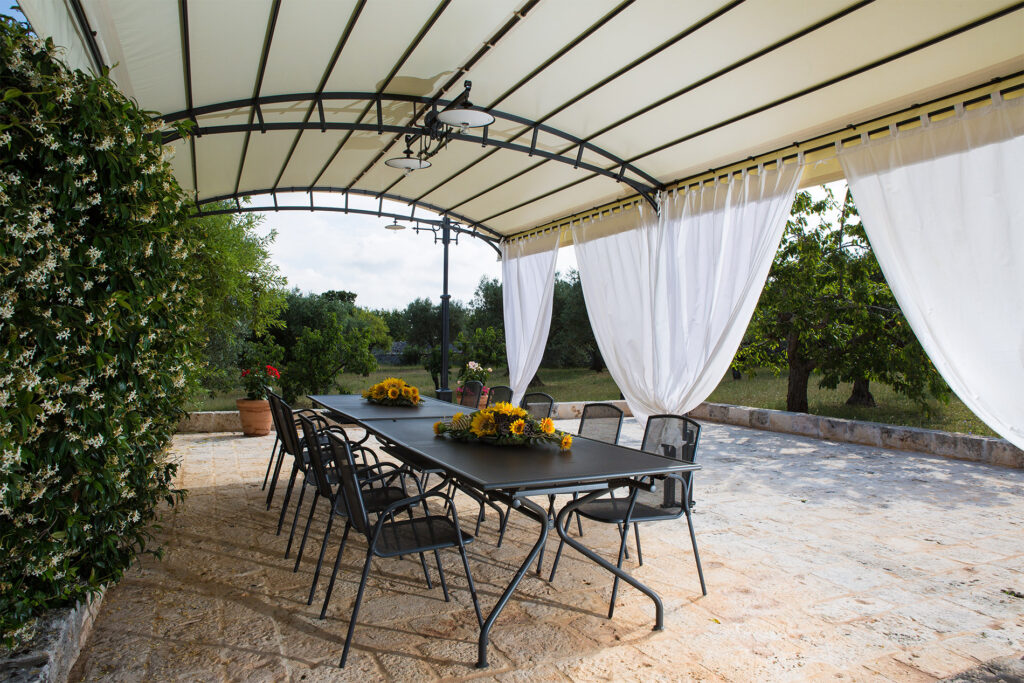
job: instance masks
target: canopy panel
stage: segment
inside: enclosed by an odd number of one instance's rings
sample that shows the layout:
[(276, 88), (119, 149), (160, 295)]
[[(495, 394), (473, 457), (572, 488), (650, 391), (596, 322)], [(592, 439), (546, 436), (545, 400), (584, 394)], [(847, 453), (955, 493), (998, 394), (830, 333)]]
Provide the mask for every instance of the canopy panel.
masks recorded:
[[(106, 66), (117, 85), (142, 106), (170, 119), (192, 119), (201, 135), (174, 141), (174, 170), (184, 188), (196, 190), (198, 204), (221, 198), (320, 188), (393, 196), (454, 212), (465, 221), (506, 237), (617, 199), (647, 195), (674, 183), (998, 79), (1016, 79), (1024, 69), (1024, 3), (1004, 0), (818, 0), (702, 0), (683, 3), (670, 0), (450, 0), (411, 3), (404, 0), (149, 0), (20, 0), (36, 33), (53, 36), (73, 66), (95, 70)], [(429, 158), (432, 167), (406, 174), (383, 163), (404, 153), (406, 134), (419, 130), (433, 102), (439, 109), (462, 94), (468, 79), (472, 104), (498, 117), (488, 129), (466, 129)]]

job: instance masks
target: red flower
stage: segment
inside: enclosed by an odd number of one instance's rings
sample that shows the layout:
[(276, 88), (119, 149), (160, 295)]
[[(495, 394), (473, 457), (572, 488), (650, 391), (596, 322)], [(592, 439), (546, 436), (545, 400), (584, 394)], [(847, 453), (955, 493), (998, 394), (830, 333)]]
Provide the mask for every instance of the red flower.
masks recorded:
[(251, 371), (247, 369), (246, 369), (242, 371), (241, 376), (244, 377), (248, 376), (249, 375)]
[(280, 379), (280, 372), (274, 367), (268, 364), (266, 367), (267, 374), (272, 377), (276, 379)]

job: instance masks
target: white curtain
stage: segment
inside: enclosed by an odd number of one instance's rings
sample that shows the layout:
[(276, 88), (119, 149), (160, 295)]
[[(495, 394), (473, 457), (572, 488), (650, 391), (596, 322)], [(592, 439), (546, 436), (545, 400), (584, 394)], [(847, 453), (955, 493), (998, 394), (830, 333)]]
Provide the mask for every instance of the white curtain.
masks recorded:
[(573, 226), (573, 237), (587, 309), (597, 342), (610, 372), (635, 416), (644, 422), (650, 414), (682, 414), (694, 408), (712, 392), (731, 363), (759, 297), (783, 233), (803, 164), (789, 163), (780, 167), (735, 175), (727, 182), (711, 182), (663, 197), (660, 216), (646, 210), (638, 228), (600, 238), (600, 222)]
[(550, 329), (555, 271), (559, 234), (558, 230), (536, 236), (502, 244), (503, 308), (508, 366), (514, 404), (518, 404), (540, 364)]
[(958, 110), (949, 118), (906, 131), (840, 151), (839, 156), (876, 257), (904, 313), (926, 352), (955, 393), (990, 427), (1017, 446), (1024, 449), (1024, 98), (1003, 102), (997, 96), (991, 105), (967, 113)]

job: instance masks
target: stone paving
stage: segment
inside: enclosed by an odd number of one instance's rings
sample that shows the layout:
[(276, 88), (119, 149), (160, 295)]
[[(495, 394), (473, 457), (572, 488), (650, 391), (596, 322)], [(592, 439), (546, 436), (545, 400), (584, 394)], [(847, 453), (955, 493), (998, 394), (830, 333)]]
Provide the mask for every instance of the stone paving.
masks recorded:
[[(489, 670), (474, 669), (477, 629), (457, 552), (442, 552), (453, 601), (445, 603), (438, 587), (428, 591), (418, 561), (375, 560), (346, 670), (337, 667), (365, 546), (350, 539), (326, 620), (318, 620), (325, 579), (312, 606), (305, 604), (325, 520), (317, 519), (298, 574), (283, 556), (287, 535), (274, 535), (281, 495), (267, 512), (260, 486), (273, 439), (221, 434), (177, 436), (173, 447), (182, 460), (180, 483), (192, 492), (183, 506), (163, 515), (164, 560), (146, 559), (110, 591), (71, 680), (304, 680), (424, 680), (484, 677), (502, 681), (627, 680), (771, 681), (836, 680), (928, 681), (952, 676), (999, 658), (1017, 663), (1024, 651), (1024, 504), (1024, 471), (707, 423), (700, 442), (695, 521), (709, 594), (702, 598), (684, 519), (642, 526), (644, 566), (627, 559), (626, 568), (661, 594), (666, 606), (666, 630), (653, 633), (653, 607), (647, 598), (626, 585), (620, 592), (614, 619), (605, 619), (612, 576), (568, 549), (553, 585), (530, 573), (492, 630)], [(515, 513), (503, 547), (495, 548), (497, 522), (491, 513), (470, 549), (470, 561), (485, 610), (492, 606), (536, 537), (536, 524)], [(587, 523), (584, 542), (611, 558), (618, 544), (614, 527)], [(641, 428), (628, 419), (622, 442), (638, 444)], [(474, 520), (476, 505), (459, 496), (460, 520)], [(549, 539), (546, 565), (556, 545)]]

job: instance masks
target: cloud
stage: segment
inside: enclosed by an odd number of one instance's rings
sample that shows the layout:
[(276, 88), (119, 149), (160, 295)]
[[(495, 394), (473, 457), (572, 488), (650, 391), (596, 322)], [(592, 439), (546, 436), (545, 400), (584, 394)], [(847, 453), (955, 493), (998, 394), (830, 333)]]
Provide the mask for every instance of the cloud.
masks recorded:
[[(318, 293), (328, 290), (347, 290), (357, 293), (357, 305), (368, 308), (401, 308), (417, 297), (425, 297), (439, 303), (442, 291), (443, 247), (430, 232), (398, 231), (384, 230), (387, 218), (331, 212), (282, 211), (265, 213), (260, 232), (278, 231), (270, 250), (273, 260), (288, 280), (288, 286)], [(481, 277), (501, 278), (501, 265), (494, 250), (481, 240), (460, 234), (458, 243), (450, 245), (449, 288), (453, 299), (469, 302)], [(308, 195), (278, 195), (281, 205), (308, 203)], [(408, 206), (385, 202), (384, 211), (408, 214)], [(362, 199), (359, 203), (353, 196), (352, 205), (377, 210), (376, 201)], [(324, 200), (318, 195), (315, 203), (324, 206), (338, 202)], [(417, 209), (417, 215), (427, 217), (433, 216)]]

